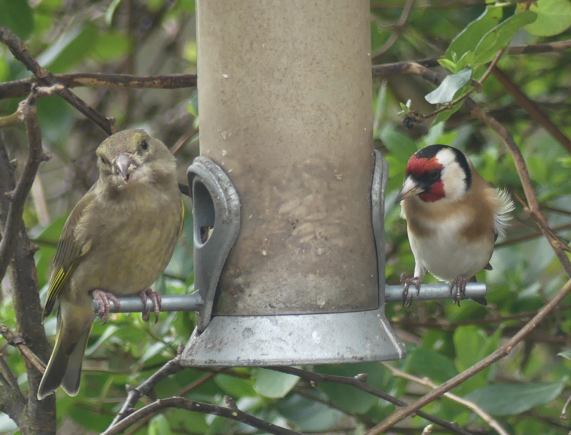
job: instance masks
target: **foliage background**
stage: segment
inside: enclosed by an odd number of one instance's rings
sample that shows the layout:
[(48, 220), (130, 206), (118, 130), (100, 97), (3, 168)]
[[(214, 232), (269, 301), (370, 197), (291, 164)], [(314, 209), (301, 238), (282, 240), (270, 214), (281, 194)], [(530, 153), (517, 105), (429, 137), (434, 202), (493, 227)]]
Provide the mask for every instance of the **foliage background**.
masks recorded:
[[(193, 0), (29, 0), (0, 0), (0, 25), (7, 26), (25, 40), (32, 55), (52, 73), (85, 72), (128, 73), (139, 75), (193, 73), (197, 65)], [(386, 313), (409, 350), (406, 358), (390, 364), (408, 373), (441, 383), (491, 353), (527, 321), (568, 280), (554, 253), (525, 211), (519, 207), (513, 224), (491, 260), (495, 270), (477, 276), (489, 284), (488, 307), (466, 301), (459, 307), (450, 302), (415, 303), (410, 309), (393, 303)], [(413, 270), (413, 260), (395, 198), (409, 154), (430, 143), (450, 144), (466, 151), (482, 176), (493, 184), (506, 187), (514, 196), (523, 194), (512, 159), (493, 133), (461, 109), (440, 124), (423, 119), (406, 128), (400, 111), (427, 114), (436, 109), (423, 98), (435, 87), (417, 76), (401, 75), (374, 82), (374, 138), (391, 165), (387, 202), (387, 281), (397, 283), (401, 272)], [(239, 368), (216, 374), (189, 368), (157, 384), (156, 396), (182, 395), (195, 400), (223, 404), (225, 395), (234, 398), (239, 408), (269, 421), (305, 432), (360, 433), (390, 414), (394, 406), (351, 387), (327, 382), (314, 387), (293, 376), (262, 369)], [(570, 297), (506, 358), (463, 383), (453, 392), (478, 404), (510, 433), (566, 434), (570, 424), (559, 416), (570, 393), (571, 313)], [(57, 423), (62, 433), (101, 432), (109, 425), (125, 396), (125, 385), (138, 385), (184, 346), (194, 326), (193, 313), (162, 313), (158, 324), (142, 322), (137, 315), (114, 315), (108, 324), (96, 323), (87, 349), (82, 389), (75, 399), (57, 392)], [(42, 165), (23, 214), (28, 233), (39, 249), (35, 255), (40, 292), (44, 295), (57, 239), (70, 209), (96, 178), (94, 150), (105, 135), (57, 95), (38, 101), (44, 148), (53, 158)], [(420, 0), (416, 2), (371, 2), (371, 33), (374, 64), (441, 57), (453, 39), (483, 12), (486, 5), (477, 1)], [(510, 130), (525, 157), (541, 206), (551, 225), (563, 237), (571, 235), (571, 151), (545, 131), (492, 75), (472, 97)], [(177, 155), (181, 183), (187, 166), (198, 152), (198, 116), (195, 90), (78, 88), (76, 92), (105, 115), (115, 117), (118, 128), (144, 127), (170, 145), (184, 143)], [(504, 55), (497, 64), (528, 97), (547, 114), (565, 136), (571, 135), (569, 49), (547, 53)], [(171, 409), (133, 426), (129, 433), (254, 433), (248, 426), (216, 416)], [(566, 0), (541, 0), (530, 8), (539, 14), (534, 23), (516, 29), (503, 44), (526, 45), (570, 39), (571, 3)], [(395, 376), (379, 362), (358, 364), (314, 367), (317, 372), (344, 375), (368, 374), (368, 383), (410, 402), (427, 388)], [(164, 293), (187, 293), (193, 286), (191, 216), (188, 212), (184, 233), (167, 271), (156, 285)], [(490, 427), (467, 408), (447, 399), (437, 400), (423, 409), (479, 433), (490, 433)], [(22, 125), (0, 129), (0, 139), (19, 163), (25, 157), (26, 135)], [(31, 75), (0, 45), (0, 83), (16, 80)], [(0, 353), (26, 390), (25, 362), (15, 348), (0, 340)], [(0, 295), (0, 321), (17, 331), (9, 280), (4, 278)], [(415, 416), (393, 429), (395, 433), (420, 433), (427, 421)], [(525, 2), (503, 2), (500, 6), (504, 20), (529, 6)], [(0, 116), (14, 112), (20, 98), (1, 98)], [(16, 427), (6, 414), (0, 413), (0, 432), (12, 432)], [(467, 41), (467, 52), (475, 53), (482, 34), (473, 34)], [(474, 68), (474, 77), (481, 76), (491, 58)], [(55, 318), (44, 323), (50, 337), (55, 332)], [(410, 16), (402, 17), (405, 7), (411, 7)], [(410, 110), (400, 105), (411, 99)], [(450, 75), (456, 66), (447, 64)], [(470, 82), (458, 92), (469, 90)]]

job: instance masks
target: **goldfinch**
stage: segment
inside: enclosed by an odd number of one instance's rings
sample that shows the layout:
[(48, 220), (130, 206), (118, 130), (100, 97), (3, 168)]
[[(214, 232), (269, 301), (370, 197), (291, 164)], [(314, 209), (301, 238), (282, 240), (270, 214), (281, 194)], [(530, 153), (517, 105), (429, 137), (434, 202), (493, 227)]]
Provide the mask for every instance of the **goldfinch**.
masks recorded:
[(492, 187), (485, 182), (462, 152), (454, 147), (436, 144), (425, 147), (411, 156), (407, 164), (405, 180), (400, 194), (401, 214), (406, 221), (408, 238), (415, 260), (414, 277), (400, 277), (404, 285), (403, 304), (411, 301), (408, 291), (409, 285), (415, 285), (418, 294), (423, 276), (428, 271), (438, 279), (449, 282), (451, 296), (456, 303), (465, 295), (466, 283), (481, 269), (491, 269), (489, 263), (496, 239), (503, 236), (514, 205), (506, 192)]
[(149, 288), (166, 266), (172, 254), (181, 229), (183, 212), (177, 181), (175, 158), (161, 141), (150, 136), (144, 130), (126, 130), (108, 137), (97, 149), (99, 179), (75, 206), (67, 220), (58, 244), (49, 285), (47, 301), (44, 310), (45, 317), (57, 306), (58, 330), (54, 348), (39, 386), (37, 396), (40, 400), (53, 392), (60, 384), (69, 395), (76, 395), (79, 389), (82, 361), (95, 313), (92, 307), (92, 297), (100, 301), (98, 315), (105, 318), (108, 313), (110, 301), (118, 305), (117, 295), (139, 294), (145, 303), (148, 297), (154, 300), (156, 312), (160, 306), (160, 296)]

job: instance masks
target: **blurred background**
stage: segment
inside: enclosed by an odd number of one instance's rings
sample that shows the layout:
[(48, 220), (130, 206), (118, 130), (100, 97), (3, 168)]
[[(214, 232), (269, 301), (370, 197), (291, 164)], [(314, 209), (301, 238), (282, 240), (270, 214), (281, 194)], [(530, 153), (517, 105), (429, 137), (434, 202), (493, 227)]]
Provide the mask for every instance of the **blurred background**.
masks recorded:
[[(25, 40), (31, 54), (52, 73), (92, 72), (142, 75), (191, 74), (196, 72), (195, 0), (0, 0), (0, 25), (7, 26)], [(397, 303), (389, 306), (386, 314), (409, 350), (406, 359), (390, 364), (408, 373), (440, 383), (486, 356), (512, 335), (568, 280), (550, 246), (518, 203), (516, 217), (492, 259), (493, 270), (477, 276), (488, 284), (488, 307), (467, 301), (456, 307), (451, 301), (416, 303), (407, 309)], [(410, 109), (426, 114), (437, 109), (423, 98), (435, 86), (415, 75), (394, 75), (373, 80), (374, 144), (384, 153), (390, 168), (388, 195), (386, 199), (387, 282), (397, 283), (402, 272), (412, 273), (414, 264), (396, 197), (408, 158), (417, 149), (433, 143), (449, 144), (465, 151), (481, 175), (492, 184), (506, 188), (515, 198), (524, 196), (512, 159), (496, 135), (462, 109), (448, 112), (445, 122), (403, 123), (402, 104), (410, 100)], [(315, 388), (295, 377), (262, 369), (235, 369), (217, 372), (188, 369), (160, 383), (155, 390), (158, 397), (178, 394), (197, 400), (221, 404), (225, 395), (233, 397), (241, 410), (306, 433), (360, 433), (395, 410), (393, 405), (344, 385), (324, 383)], [(559, 308), (505, 359), (462, 384), (454, 392), (475, 402), (492, 415), (511, 433), (567, 434), (569, 422), (559, 418), (564, 404), (571, 393), (571, 298), (567, 298)], [(125, 395), (125, 385), (136, 386), (177, 353), (195, 327), (193, 313), (162, 313), (158, 324), (141, 322), (139, 315), (114, 315), (109, 323), (96, 322), (89, 343), (81, 392), (75, 399), (58, 393), (58, 424), (62, 433), (98, 433), (109, 425)], [(97, 178), (94, 150), (106, 135), (58, 96), (42, 98), (38, 104), (44, 147), (52, 159), (42, 164), (25, 209), (25, 225), (36, 246), (38, 281), (43, 297), (57, 240), (69, 211)], [(371, 1), (371, 35), (373, 64), (421, 60), (433, 66), (456, 36), (483, 12), (486, 5), (479, 0)], [(571, 236), (571, 148), (549, 134), (492, 74), (473, 98), (511, 132), (525, 157), (538, 198), (552, 228), (563, 238)], [(185, 183), (185, 170), (199, 151), (199, 117), (195, 89), (114, 89), (81, 87), (74, 90), (100, 112), (115, 119), (117, 129), (143, 127), (176, 151), (180, 182)], [(571, 135), (571, 58), (569, 49), (538, 53), (506, 53), (497, 64), (518, 89), (540, 108), (564, 135)], [(168, 434), (257, 433), (250, 427), (215, 416), (172, 409), (134, 426), (128, 433)], [(518, 31), (511, 42), (512, 47), (571, 40), (571, 3), (566, 0), (539, 1), (541, 19)], [(315, 371), (345, 375), (368, 373), (369, 383), (405, 400), (413, 400), (427, 388), (396, 376), (379, 362), (348, 365), (314, 367)], [(156, 286), (166, 295), (193, 291), (191, 213), (187, 213), (184, 233), (169, 267)], [(426, 406), (425, 411), (455, 422), (477, 433), (491, 433), (489, 427), (465, 407), (443, 398)], [(26, 131), (21, 125), (0, 129), (0, 138), (18, 162), (25, 158), (27, 146)], [(31, 77), (29, 72), (0, 45), (0, 83)], [(0, 295), (0, 321), (15, 329), (9, 284), (5, 278)], [(16, 373), (24, 373), (24, 363), (17, 352), (0, 340), (0, 350)], [(0, 85), (0, 116), (12, 113), (25, 95), (8, 96)], [(420, 433), (426, 422), (415, 416), (396, 427), (393, 433)], [(501, 2), (505, 18), (527, 2)], [(0, 433), (14, 430), (13, 421), (0, 412)], [(55, 317), (44, 322), (50, 336), (55, 333)]]

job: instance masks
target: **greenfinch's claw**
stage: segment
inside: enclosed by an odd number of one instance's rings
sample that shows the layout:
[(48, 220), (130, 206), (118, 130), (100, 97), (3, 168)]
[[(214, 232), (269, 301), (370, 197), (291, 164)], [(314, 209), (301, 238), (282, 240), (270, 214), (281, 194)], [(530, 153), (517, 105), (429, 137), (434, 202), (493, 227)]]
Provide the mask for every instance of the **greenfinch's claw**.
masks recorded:
[(110, 311), (111, 303), (117, 308), (120, 308), (120, 303), (117, 297), (113, 294), (104, 290), (99, 289), (95, 289), (91, 291), (92, 298), (98, 303), (96, 313), (99, 318), (104, 322), (107, 322)]
[(150, 309), (147, 308), (147, 300), (150, 299), (153, 304), (153, 311), (156, 315), (155, 319), (155, 323), (159, 322), (158, 321), (161, 307), (161, 297), (159, 293), (152, 290), (152, 289), (148, 288), (140, 292), (139, 295), (143, 304), (142, 317), (143, 321), (148, 321), (150, 316)]

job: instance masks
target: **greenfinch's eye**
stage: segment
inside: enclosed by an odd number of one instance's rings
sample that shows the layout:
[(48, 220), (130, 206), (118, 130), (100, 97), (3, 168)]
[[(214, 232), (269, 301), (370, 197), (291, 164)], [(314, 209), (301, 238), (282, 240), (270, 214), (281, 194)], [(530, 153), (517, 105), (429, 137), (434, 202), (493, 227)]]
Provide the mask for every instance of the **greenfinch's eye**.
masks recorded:
[(139, 147), (141, 151), (147, 151), (149, 149), (149, 145), (147, 141), (145, 140), (144, 140), (140, 143)]
[(110, 165), (110, 162), (104, 157), (100, 155), (99, 158), (99, 159), (101, 163), (106, 165)]

